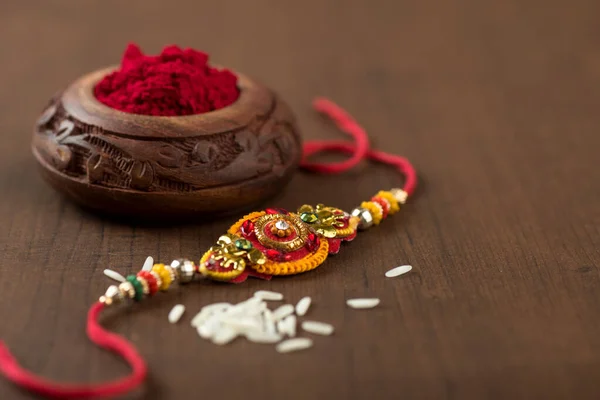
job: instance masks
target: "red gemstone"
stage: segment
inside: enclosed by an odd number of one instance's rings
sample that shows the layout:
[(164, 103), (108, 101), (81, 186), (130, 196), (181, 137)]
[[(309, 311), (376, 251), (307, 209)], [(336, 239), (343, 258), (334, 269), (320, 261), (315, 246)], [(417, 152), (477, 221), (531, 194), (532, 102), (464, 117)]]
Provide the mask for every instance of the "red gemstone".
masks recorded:
[(249, 237), (253, 235), (254, 233), (254, 223), (250, 220), (245, 220), (242, 225), (241, 230), (242, 234), (246, 237)]
[(268, 214), (280, 214), (287, 215), (288, 213), (288, 211), (284, 209), (280, 208), (268, 208), (264, 211)]
[(293, 258), (291, 254), (285, 254), (284, 259), (285, 261), (289, 261), (293, 259), (291, 258)]
[(282, 254), (280, 251), (273, 249), (269, 249), (265, 251), (265, 255), (270, 259), (278, 261), (282, 258)]
[(309, 251), (313, 252), (314, 251), (318, 248), (320, 244), (320, 240), (318, 236), (314, 233), (310, 233), (308, 236), (307, 240), (306, 245)]

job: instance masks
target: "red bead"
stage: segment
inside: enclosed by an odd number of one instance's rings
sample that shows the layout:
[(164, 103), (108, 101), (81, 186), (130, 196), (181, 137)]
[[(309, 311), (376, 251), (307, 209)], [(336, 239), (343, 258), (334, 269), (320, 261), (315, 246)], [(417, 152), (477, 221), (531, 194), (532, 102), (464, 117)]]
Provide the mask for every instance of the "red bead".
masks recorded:
[(284, 209), (280, 208), (268, 208), (264, 211), (268, 214), (280, 214), (287, 215), (288, 213), (288, 211)]
[(387, 217), (390, 210), (390, 206), (388, 202), (380, 197), (374, 197), (370, 200), (377, 203), (380, 205), (381, 205), (383, 212), (383, 218), (385, 218)]
[(253, 222), (249, 220), (245, 220), (242, 225), (241, 230), (242, 234), (246, 237), (249, 237), (253, 235), (254, 233), (254, 224)]
[(158, 283), (154, 275), (147, 271), (141, 271), (136, 275), (141, 278), (145, 279), (148, 284), (149, 288), (149, 293), (150, 295), (154, 295), (158, 290)]

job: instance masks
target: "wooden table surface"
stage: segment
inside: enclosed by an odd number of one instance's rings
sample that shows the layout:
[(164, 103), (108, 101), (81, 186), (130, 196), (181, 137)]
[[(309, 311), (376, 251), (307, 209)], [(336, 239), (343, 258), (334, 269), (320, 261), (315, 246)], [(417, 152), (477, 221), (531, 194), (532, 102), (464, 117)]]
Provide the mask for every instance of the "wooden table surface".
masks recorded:
[[(110, 222), (80, 210), (54, 192), (39, 177), (29, 147), (32, 124), (50, 96), (82, 73), (117, 62), (127, 42), (136, 41), (152, 54), (170, 42), (210, 51), (214, 61), (254, 76), (279, 92), (296, 111), (305, 139), (342, 137), (309, 108), (313, 96), (326, 95), (345, 107), (368, 129), (375, 146), (411, 158), (423, 179), (415, 199), (399, 215), (363, 235), (318, 270), (291, 279), (253, 280), (241, 285), (196, 284), (130, 308), (108, 312), (102, 323), (132, 340), (150, 364), (149, 382), (128, 399), (555, 399), (597, 399), (600, 392), (600, 23), (600, 2), (591, 0), (419, 1), (312, 0), (308, 1), (81, 1), (51, 0), (43, 2), (4, 1), (0, 8), (0, 130), (3, 136), (0, 161), (0, 336), (26, 367), (55, 379), (90, 382), (123, 376), (129, 369), (115, 357), (90, 345), (84, 333), (85, 310), (108, 286), (101, 269), (110, 266), (126, 273), (137, 269), (148, 254), (165, 261), (184, 255), (197, 258), (236, 217), (209, 223), (158, 227)], [(241, 301), (260, 288), (282, 291), (290, 302), (309, 294), (315, 301), (309, 317), (332, 323), (337, 329), (334, 337), (316, 337), (312, 351), (280, 356), (271, 347), (239, 341), (222, 348), (200, 339), (189, 325), (189, 317), (204, 304), (217, 301)], [(381, 188), (397, 186), (401, 179), (387, 167), (368, 165), (342, 176), (328, 177), (299, 173), (273, 205), (292, 208), (304, 203), (327, 202), (347, 209)], [(353, 311), (344, 306), (346, 297), (378, 296), (383, 305), (371, 311)], [(35, 398), (0, 379), (0, 399)], [(182, 324), (169, 325), (166, 313), (178, 302), (189, 307)], [(415, 266), (411, 273), (393, 281), (382, 276), (387, 269), (407, 262)]]

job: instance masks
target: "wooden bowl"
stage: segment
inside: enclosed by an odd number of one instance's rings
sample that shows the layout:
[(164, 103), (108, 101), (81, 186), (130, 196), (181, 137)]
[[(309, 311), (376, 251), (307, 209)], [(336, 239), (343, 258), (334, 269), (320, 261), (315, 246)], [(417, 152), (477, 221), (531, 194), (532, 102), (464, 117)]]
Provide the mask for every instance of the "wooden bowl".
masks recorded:
[(202, 114), (177, 117), (159, 117), (130, 114), (113, 109), (99, 102), (92, 93), (96, 83), (115, 68), (108, 68), (91, 73), (81, 78), (52, 100), (38, 120), (33, 134), (32, 149), (44, 178), (56, 189), (85, 207), (111, 214), (148, 218), (201, 217), (237, 212), (254, 207), (277, 193), (288, 183), (301, 158), (301, 140), (293, 114), (285, 103), (266, 87), (238, 73), (240, 96), (236, 102), (225, 108)]

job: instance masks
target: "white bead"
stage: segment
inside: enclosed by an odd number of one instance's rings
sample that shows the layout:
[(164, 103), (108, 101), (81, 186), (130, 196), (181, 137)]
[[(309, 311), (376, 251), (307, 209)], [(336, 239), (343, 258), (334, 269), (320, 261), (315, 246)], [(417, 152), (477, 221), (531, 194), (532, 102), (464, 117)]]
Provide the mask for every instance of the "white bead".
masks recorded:
[(403, 266), (396, 267), (386, 272), (385, 275), (387, 277), (396, 277), (406, 273), (412, 270), (412, 266), (410, 265), (401, 265)]

